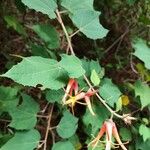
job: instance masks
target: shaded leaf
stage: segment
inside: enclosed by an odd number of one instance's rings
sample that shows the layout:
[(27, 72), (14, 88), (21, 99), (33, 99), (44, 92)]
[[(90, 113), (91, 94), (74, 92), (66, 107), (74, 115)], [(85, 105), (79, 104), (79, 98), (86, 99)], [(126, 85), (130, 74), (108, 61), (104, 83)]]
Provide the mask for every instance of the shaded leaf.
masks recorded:
[(137, 81), (135, 84), (134, 91), (135, 89), (135, 94), (136, 96), (140, 96), (140, 100), (142, 107), (143, 108), (148, 105), (150, 104), (149, 98), (150, 96), (150, 88), (147, 84), (140, 82), (142, 81)]
[(17, 94), (18, 90), (14, 88), (1, 86), (0, 89), (0, 112), (7, 112), (13, 108), (17, 106), (19, 99), (17, 98)]
[(5, 16), (4, 18), (7, 23), (7, 26), (10, 27), (11, 27), (15, 30), (20, 34), (25, 36), (26, 37), (27, 36), (26, 32), (24, 28), (21, 24), (18, 20), (16, 20), (18, 19), (13, 16)]
[(50, 102), (52, 103), (55, 102), (61, 103), (62, 98), (64, 94), (64, 90), (62, 89), (58, 90), (48, 90), (46, 93), (46, 99)]
[(129, 129), (125, 128), (120, 128), (119, 133), (119, 134), (121, 137), (123, 141), (132, 141), (132, 137), (131, 132)]
[(37, 147), (40, 139), (40, 135), (38, 131), (33, 129), (33, 130), (21, 132), (17, 132), (14, 136), (14, 137), (9, 140), (0, 150), (32, 150)]
[(78, 123), (78, 119), (71, 114), (70, 112), (66, 111), (65, 111), (62, 118), (61, 119), (58, 125), (57, 130), (58, 134), (63, 138), (68, 138), (70, 137), (75, 133), (78, 126), (77, 121)]
[[(101, 103), (95, 102), (97, 103), (94, 103), (92, 108), (96, 115), (94, 116), (90, 113), (88, 109), (86, 109), (86, 113), (84, 115), (82, 119), (87, 131), (87, 135), (88, 133), (91, 137), (91, 133), (92, 134), (96, 135), (104, 121), (109, 118), (109, 114), (110, 115), (107, 109), (100, 104)], [(90, 128), (91, 126), (91, 130)]]
[(36, 25), (35, 25), (32, 27), (33, 29), (43, 41), (47, 44), (48, 48), (53, 49), (59, 48), (60, 46), (59, 40), (60, 42), (59, 36), (56, 30), (53, 26), (45, 24), (38, 24)]
[(37, 119), (37, 112), (39, 112), (40, 108), (39, 110), (39, 105), (29, 96), (25, 94), (22, 94), (23, 100), (22, 104), (19, 106), (15, 108), (10, 109), (9, 112), (12, 118), (12, 120), (10, 124), (9, 125), (9, 126), (19, 130), (28, 129), (32, 129), (36, 125)]
[(55, 9), (56, 11), (57, 5), (55, 1), (56, 0), (31, 0), (33, 1), (29, 0), (22, 0), (23, 3), (31, 9), (33, 9), (37, 11), (42, 12), (44, 14), (46, 14), (52, 19), (56, 18)]

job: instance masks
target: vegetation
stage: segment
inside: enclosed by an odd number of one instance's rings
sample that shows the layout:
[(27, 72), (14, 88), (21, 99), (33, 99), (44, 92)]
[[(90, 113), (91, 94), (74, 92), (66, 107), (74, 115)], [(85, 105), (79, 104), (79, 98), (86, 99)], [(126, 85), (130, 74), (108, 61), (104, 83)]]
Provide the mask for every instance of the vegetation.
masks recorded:
[(0, 150), (67, 150), (79, 150), (83, 149), (92, 150), (109, 150), (113, 149), (134, 150), (146, 150), (150, 149), (150, 46), (150, 0), (144, 0), (76, 0), (1, 0), (0, 5), (0, 28), (1, 32), (0, 41), (0, 124)]

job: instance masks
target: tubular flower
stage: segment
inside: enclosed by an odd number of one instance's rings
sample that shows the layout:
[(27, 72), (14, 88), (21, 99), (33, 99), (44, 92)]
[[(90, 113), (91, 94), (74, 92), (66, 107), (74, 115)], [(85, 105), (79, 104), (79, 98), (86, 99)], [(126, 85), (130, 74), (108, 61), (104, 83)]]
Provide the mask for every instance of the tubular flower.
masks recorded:
[(74, 91), (75, 96), (78, 92), (78, 84), (76, 80), (74, 79), (70, 79), (66, 88), (65, 93), (65, 94), (62, 100), (62, 101), (64, 105), (66, 100), (68, 96), (68, 95), (72, 95)]
[(113, 135), (114, 139), (115, 138), (118, 143), (118, 145), (120, 145), (123, 150), (127, 150), (127, 148), (122, 144), (124, 143), (122, 143), (120, 138), (115, 124), (112, 120), (112, 119), (107, 120), (109, 121), (105, 121), (101, 128), (99, 133), (95, 139), (91, 142), (88, 144), (90, 145), (92, 144), (93, 145), (93, 149), (96, 147), (100, 139), (103, 135), (105, 132), (106, 134), (106, 146), (105, 150), (111, 150), (111, 145), (113, 145), (111, 140)]
[[(82, 105), (87, 105), (87, 106), (89, 109), (92, 115), (96, 115), (95, 114), (92, 109), (90, 98), (92, 96), (96, 93), (96, 91), (92, 91), (90, 88), (87, 92), (80, 92), (78, 93), (74, 96), (69, 96), (70, 98), (69, 99), (65, 101), (65, 105), (69, 105), (72, 109), (73, 111), (73, 107), (74, 107), (76, 103), (78, 103)], [(81, 99), (85, 100), (85, 103), (80, 102), (80, 100), (83, 100)]]

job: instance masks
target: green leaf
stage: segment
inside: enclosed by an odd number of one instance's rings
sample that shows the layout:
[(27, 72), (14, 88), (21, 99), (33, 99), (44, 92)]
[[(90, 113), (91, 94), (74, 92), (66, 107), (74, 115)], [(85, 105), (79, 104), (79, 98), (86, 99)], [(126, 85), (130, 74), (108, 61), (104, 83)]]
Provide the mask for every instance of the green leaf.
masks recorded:
[(33, 129), (33, 130), (21, 132), (17, 132), (14, 136), (14, 137), (9, 140), (0, 150), (32, 150), (37, 147), (40, 139), (40, 135), (38, 131)]
[(56, 143), (55, 143), (52, 148), (52, 150), (67, 150), (65, 149), (71, 150), (75, 150), (75, 149), (71, 142), (69, 141), (61, 141)]
[(79, 0), (62, 0), (62, 1), (61, 5), (68, 9), (69, 11), (73, 13), (77, 11), (82, 9), (83, 10), (93, 10), (93, 0), (81, 0), (83, 1)]
[(62, 0), (62, 6), (63, 6), (70, 11), (71, 14), (70, 17), (75, 25), (77, 26), (79, 30), (85, 34), (88, 38), (95, 39), (103, 38), (108, 32), (108, 30), (106, 29), (100, 24), (99, 19), (100, 12), (94, 10), (93, 5), (93, 0), (82, 0), (84, 1), (76, 0)]
[(147, 84), (140, 82), (142, 81), (137, 81), (135, 84), (134, 91), (135, 89), (135, 94), (136, 96), (140, 96), (140, 100), (142, 107), (143, 108), (148, 105), (150, 104), (149, 98), (150, 96), (150, 88)]
[(66, 111), (65, 111), (62, 118), (61, 119), (58, 125), (57, 130), (58, 133), (60, 137), (64, 138), (68, 138), (70, 137), (75, 133), (78, 126), (77, 121), (78, 123), (78, 119), (71, 114), (70, 112)]
[(143, 138), (144, 142), (148, 139), (150, 139), (150, 128), (149, 128), (142, 124), (141, 126), (140, 124), (139, 132), (140, 134)]
[(64, 70), (60, 67), (58, 62), (56, 60), (44, 58), (36, 56), (34, 56), (30, 57), (23, 58), (23, 60), (19, 63), (11, 68), (9, 71), (2, 75), (1, 76), (10, 78), (14, 80), (16, 82), (22, 84), (26, 86), (34, 86), (34, 87), (38, 84), (44, 85), (43, 86), (43, 88), (48, 88), (57, 90), (58, 89), (62, 88), (64, 85), (63, 79), (64, 77)]
[(31, 0), (33, 1), (29, 0), (23, 0), (21, 1), (31, 9), (33, 9), (37, 11), (42, 12), (44, 14), (46, 14), (52, 19), (56, 18), (55, 9), (56, 11), (57, 5), (55, 1), (56, 0)]
[(37, 120), (37, 113), (38, 113), (40, 109), (39, 110), (39, 105), (29, 96), (25, 94), (22, 94), (23, 100), (22, 104), (19, 106), (15, 108), (10, 109), (10, 111), (9, 112), (12, 118), (12, 122), (9, 125), (9, 126), (19, 130), (27, 129), (31, 129), (35, 127)]
[(118, 100), (119, 98), (122, 94), (117, 86), (115, 84), (114, 85), (110, 79), (104, 78), (106, 79), (102, 80), (101, 85), (99, 89), (100, 94), (106, 101), (110, 106), (114, 107), (114, 105)]
[(60, 46), (59, 40), (60, 42), (59, 36), (56, 30), (53, 26), (45, 24), (38, 24), (36, 25), (35, 25), (32, 27), (33, 29), (38, 35), (42, 40), (45, 40), (43, 41), (47, 44), (48, 48), (53, 49), (59, 48)]
[(90, 63), (90, 67), (91, 73), (94, 69), (98, 74), (102, 71), (102, 69), (98, 61), (91, 60)]
[(136, 141), (136, 150), (149, 150), (150, 148), (150, 139), (146, 140), (148, 141), (143, 142), (142, 138), (139, 137)]
[(103, 27), (99, 22), (99, 18), (100, 12), (88, 10), (79, 10), (71, 16), (71, 18), (74, 23), (80, 31), (84, 33), (87, 37), (96, 40), (94, 39), (99, 39), (105, 37), (108, 32), (108, 30)]
[(146, 68), (149, 69), (150, 69), (150, 49), (146, 43), (147, 42), (142, 39), (136, 39), (138, 40), (134, 41), (132, 45), (135, 50), (134, 54), (132, 55), (134, 55), (144, 62)]
[(92, 70), (91, 77), (90, 76), (91, 82), (95, 85), (93, 86), (98, 86), (100, 83), (100, 78), (95, 70)]
[[(103, 123), (106, 119), (108, 119), (110, 114), (109, 114), (108, 110), (104, 107), (103, 106), (103, 105), (98, 102), (96, 102), (92, 105), (94, 106), (92, 107), (94, 112), (95, 112), (96, 115), (94, 116), (90, 113), (88, 109), (86, 109), (86, 113), (84, 114), (83, 119), (82, 119), (87, 131), (87, 134), (91, 135), (92, 134), (96, 135)], [(90, 127), (91, 125), (91, 131), (89, 131)]]
[(60, 62), (60, 66), (64, 68), (68, 73), (70, 78), (78, 78), (86, 73), (85, 72), (85, 71), (82, 66), (82, 63), (76, 56), (70, 55), (71, 56), (63, 54), (62, 57), (61, 61)]
[(65, 94), (63, 89), (59, 89), (61, 90), (48, 90), (46, 93), (46, 98), (49, 102), (53, 103), (56, 102), (61, 103), (62, 98), (64, 94)]
[(21, 25), (17, 19), (18, 18), (16, 18), (13, 16), (5, 16), (4, 19), (7, 23), (8, 27), (11, 27), (15, 30), (20, 34), (26, 36), (27, 36), (26, 32), (22, 25)]
[(132, 141), (132, 137), (131, 132), (129, 129), (125, 128), (120, 128), (119, 133), (119, 134), (121, 137), (123, 141)]
[(32, 55), (36, 56), (40, 56), (45, 58), (49, 58), (49, 56), (46, 48), (40, 45), (38, 45), (31, 43), (30, 47), (31, 45), (31, 51)]
[(18, 90), (15, 88), (1, 86), (0, 89), (0, 112), (7, 112), (11, 109), (17, 106), (19, 99), (17, 98), (17, 94)]

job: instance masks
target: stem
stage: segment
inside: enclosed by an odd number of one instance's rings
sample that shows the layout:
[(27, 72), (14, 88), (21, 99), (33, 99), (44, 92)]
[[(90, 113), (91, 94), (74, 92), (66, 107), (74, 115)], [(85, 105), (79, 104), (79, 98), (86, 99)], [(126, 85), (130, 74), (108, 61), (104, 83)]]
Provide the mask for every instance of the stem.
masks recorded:
[(62, 20), (61, 16), (57, 8), (56, 13), (58, 18), (57, 18), (59, 22), (61, 25), (66, 37), (68, 44), (69, 47), (72, 55), (75, 55), (72, 45), (71, 40), (69, 37), (69, 35)]
[[(68, 44), (70, 51), (72, 55), (75, 55), (72, 45), (71, 40), (67, 31), (64, 24), (59, 11), (57, 8), (56, 13), (58, 18), (57, 18), (65, 34)], [(110, 106), (106, 104), (105, 100), (102, 99), (98, 93), (96, 93), (97, 98), (101, 101), (101, 102), (110, 112), (110, 113), (119, 118), (123, 119), (123, 116), (118, 114), (113, 110), (112, 111), (111, 107), (108, 107)], [(95, 91), (95, 90), (86, 76), (85, 74), (84, 77), (84, 78), (90, 88), (94, 91)]]
[[(46, 150), (47, 148), (47, 141), (49, 132), (50, 130), (51, 131), (52, 135), (53, 138), (53, 135), (53, 134), (51, 130), (50, 129), (51, 127), (51, 119), (53, 111), (54, 105), (53, 103), (52, 106), (50, 110), (50, 112), (48, 118), (47, 126), (46, 131), (44, 142), (44, 146), (43, 150)], [(55, 139), (53, 139), (53, 140), (54, 140)]]

